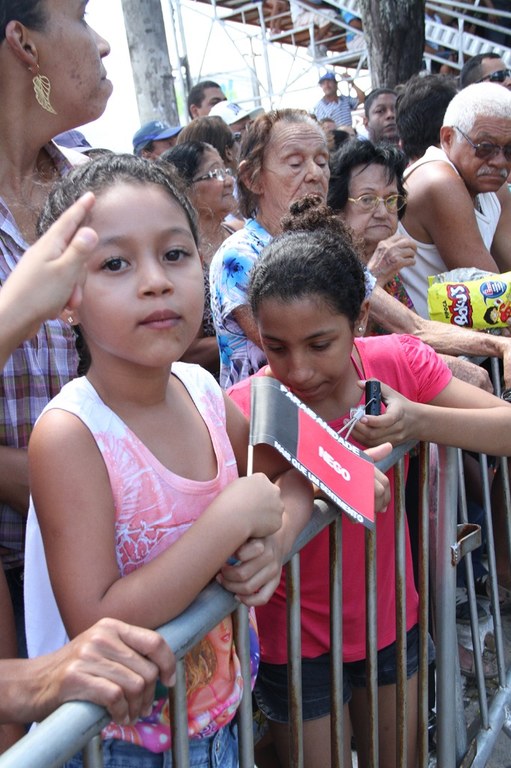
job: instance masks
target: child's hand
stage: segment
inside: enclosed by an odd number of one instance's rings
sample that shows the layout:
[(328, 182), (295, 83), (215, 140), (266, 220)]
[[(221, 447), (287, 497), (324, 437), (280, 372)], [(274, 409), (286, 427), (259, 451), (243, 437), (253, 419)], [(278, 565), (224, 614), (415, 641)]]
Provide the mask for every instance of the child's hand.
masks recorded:
[(247, 519), (249, 526), (249, 532), (247, 538), (263, 538), (279, 530), (282, 524), (282, 516), (284, 512), (284, 506), (281, 498), (280, 489), (262, 473), (255, 473), (249, 477), (239, 478), (224, 489), (222, 495), (236, 494), (236, 500), (228, 502)]
[[(354, 428), (351, 434), (353, 438), (365, 446), (373, 447), (389, 441), (394, 447), (417, 437), (418, 432), (417, 423), (417, 404), (411, 401), (386, 385), (381, 384), (382, 400), (386, 407), (386, 412), (379, 416), (363, 416)], [(359, 382), (359, 386), (363, 389), (365, 382)]]
[(16, 321), (16, 328), (12, 327), (12, 332), (21, 335), (19, 339), (15, 338), (16, 343), (35, 334), (44, 320), (57, 317), (67, 304), (68, 309), (76, 308), (81, 300), (81, 291), (86, 275), (86, 262), (97, 242), (97, 234), (91, 229), (81, 225), (94, 205), (93, 193), (88, 193), (74, 203), (26, 253), (2, 288), (2, 297), (0, 301), (0, 310), (12, 316), (7, 329)]
[(280, 581), (283, 556), (279, 543), (278, 535), (272, 535), (264, 538), (255, 538), (251, 539), (239, 548), (233, 556), (239, 561), (238, 565), (224, 565), (217, 577), (217, 581), (226, 589), (236, 594), (241, 602), (248, 606), (257, 606), (265, 604), (272, 596)]

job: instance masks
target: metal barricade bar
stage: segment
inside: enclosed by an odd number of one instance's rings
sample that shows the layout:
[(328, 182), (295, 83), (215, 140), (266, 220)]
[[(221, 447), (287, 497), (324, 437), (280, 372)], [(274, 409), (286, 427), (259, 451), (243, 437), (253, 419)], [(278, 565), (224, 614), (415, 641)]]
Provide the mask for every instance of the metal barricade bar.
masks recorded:
[[(419, 565), (420, 619), (419, 703), (420, 710), (419, 764), (426, 767), (428, 759), (427, 718), (428, 538), (431, 542), (432, 590), (436, 607), (433, 618), (437, 649), (437, 711), (438, 715), (437, 762), (443, 768), (452, 768), (462, 761), (472, 760), (472, 752), (476, 753), (472, 765), (483, 766), (484, 755), (489, 755), (500, 731), (506, 728), (506, 708), (511, 704), (511, 670), (505, 674), (502, 654), (499, 666), (501, 687), (482, 716), (483, 727), (468, 745), (466, 721), (460, 694), (460, 676), (455, 664), (457, 642), (455, 620), (455, 564), (463, 552), (456, 536), (456, 518), (458, 474), (456, 449), (439, 448), (440, 459), (429, 473), (427, 446), (421, 446), (420, 534)], [(36, 753), (39, 768), (58, 767), (88, 742), (109, 721), (104, 709), (93, 704), (76, 702), (63, 706), (0, 758), (0, 768), (31, 768)], [(342, 518), (332, 504), (316, 501), (312, 519), (295, 544), (291, 557), (326, 526), (331, 524), (331, 605), (332, 695), (332, 766), (343, 765), (342, 640)], [(179, 659), (227, 615), (238, 608), (236, 638), (245, 679), (249, 680), (246, 610), (216, 583), (211, 583), (185, 612), (159, 630)], [(396, 574), (396, 589), (398, 668), (398, 724), (397, 739), (398, 765), (406, 767), (406, 734), (404, 730), (406, 706), (406, 631), (404, 595), (404, 547), (405, 535), (403, 466), (396, 468)], [(291, 675), (293, 766), (303, 767), (301, 707), (299, 559), (296, 555), (289, 566), (290, 611), (292, 618), (288, 634), (290, 645)], [(367, 629), (371, 731), (371, 763), (378, 766), (376, 648), (376, 580), (373, 533), (367, 533), (367, 614), (370, 618)], [(184, 665), (180, 661), (173, 698), (175, 702), (173, 748), (176, 768), (188, 766), (188, 746)], [(247, 698), (242, 702), (240, 720), (240, 754), (242, 768), (251, 768), (253, 761), (252, 726), (250, 714), (250, 685), (245, 685)], [(403, 456), (411, 446), (407, 444), (377, 465), (384, 471)], [(502, 642), (497, 593), (494, 613), (497, 653)], [(99, 767), (95, 746), (87, 747), (90, 768)], [(490, 540), (490, 568), (496, 592), (495, 564)]]

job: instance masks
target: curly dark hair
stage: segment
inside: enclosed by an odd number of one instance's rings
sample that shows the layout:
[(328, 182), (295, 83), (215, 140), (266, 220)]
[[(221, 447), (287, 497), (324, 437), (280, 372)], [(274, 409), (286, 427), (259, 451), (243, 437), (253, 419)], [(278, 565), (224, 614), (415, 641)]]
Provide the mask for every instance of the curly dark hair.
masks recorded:
[[(379, 165), (386, 169), (387, 183), (396, 182), (398, 193), (406, 198), (403, 182), (403, 174), (407, 164), (407, 159), (403, 152), (393, 145), (389, 144), (374, 144), (368, 140), (361, 141), (356, 138), (344, 143), (334, 155), (331, 162), (331, 173), (327, 198), (328, 205), (336, 212), (344, 210), (350, 196), (349, 187), (354, 168), (361, 166), (367, 167), (374, 164)], [(398, 213), (398, 217), (402, 218), (406, 209), (405, 205)]]
[(363, 267), (358, 257), (350, 232), (331, 209), (322, 203), (320, 196), (308, 195), (290, 206), (290, 212), (283, 220), (285, 231), (271, 242), (263, 251), (252, 272), (249, 289), (249, 302), (255, 318), (264, 299), (274, 299), (286, 302), (310, 296), (320, 297), (334, 312), (346, 316), (353, 327), (359, 316), (362, 303), (365, 297), (365, 277)]

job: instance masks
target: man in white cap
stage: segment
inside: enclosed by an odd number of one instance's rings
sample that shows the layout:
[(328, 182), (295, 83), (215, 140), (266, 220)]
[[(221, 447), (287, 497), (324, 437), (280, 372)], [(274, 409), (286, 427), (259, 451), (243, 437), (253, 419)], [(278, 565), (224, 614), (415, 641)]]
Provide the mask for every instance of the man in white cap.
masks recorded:
[(356, 96), (346, 96), (342, 94), (338, 94), (336, 77), (334, 72), (327, 72), (320, 77), (319, 82), (324, 94), (323, 98), (316, 104), (313, 110), (314, 114), (319, 121), (326, 118), (330, 118), (335, 122), (336, 126), (345, 125), (352, 126), (352, 118), (351, 111), (356, 108), (359, 104), (363, 104), (365, 99), (365, 94), (352, 80), (351, 84), (355, 90)]
[(247, 109), (233, 102), (226, 101), (222, 101), (213, 106), (208, 116), (220, 116), (228, 126), (233, 134), (239, 134), (243, 135), (252, 121), (260, 114), (264, 111), (260, 106), (252, 109)]

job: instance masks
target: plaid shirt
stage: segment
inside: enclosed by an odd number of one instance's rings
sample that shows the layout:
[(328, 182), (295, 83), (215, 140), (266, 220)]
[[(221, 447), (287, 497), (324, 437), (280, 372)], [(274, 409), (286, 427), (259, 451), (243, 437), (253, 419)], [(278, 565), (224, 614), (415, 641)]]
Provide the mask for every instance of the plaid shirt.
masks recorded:
[[(77, 357), (74, 341), (74, 335), (68, 326), (59, 319), (44, 323), (37, 335), (17, 348), (6, 364), (0, 376), (0, 445), (26, 449), (33, 426), (44, 407), (60, 390), (63, 385), (76, 375)], [(0, 197), (0, 285), (5, 281), (28, 247), (4, 201)], [(0, 546), (9, 549), (11, 553), (2, 555), (3, 566), (8, 569), (23, 565), (25, 520), (19, 513), (0, 501)], [(62, 177), (73, 165), (55, 145), (51, 144), (45, 146)]]

